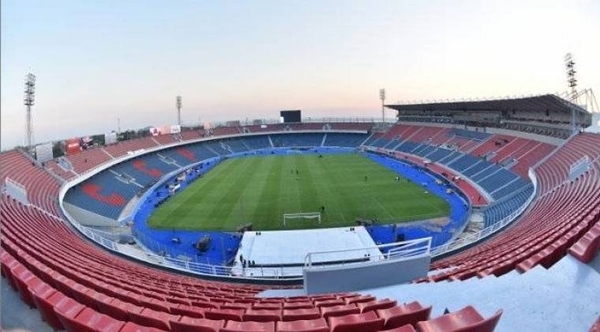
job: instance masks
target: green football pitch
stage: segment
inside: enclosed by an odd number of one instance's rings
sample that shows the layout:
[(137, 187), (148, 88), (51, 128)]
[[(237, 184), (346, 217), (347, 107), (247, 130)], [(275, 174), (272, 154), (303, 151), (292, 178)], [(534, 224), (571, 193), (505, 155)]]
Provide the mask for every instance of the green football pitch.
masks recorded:
[[(295, 229), (354, 225), (358, 218), (377, 219), (380, 224), (432, 218), (449, 215), (449, 205), (443, 200), (427, 192), (422, 187), (402, 179), (395, 181), (396, 173), (359, 154), (323, 155), (299, 155), (249, 157), (226, 160), (155, 210), (148, 222), (151, 227), (176, 229), (232, 231), (244, 224), (252, 223), (255, 230)], [(316, 219), (290, 219), (283, 226), (283, 214), (294, 213), (319, 212), (323, 206), (325, 210), (320, 224)]]

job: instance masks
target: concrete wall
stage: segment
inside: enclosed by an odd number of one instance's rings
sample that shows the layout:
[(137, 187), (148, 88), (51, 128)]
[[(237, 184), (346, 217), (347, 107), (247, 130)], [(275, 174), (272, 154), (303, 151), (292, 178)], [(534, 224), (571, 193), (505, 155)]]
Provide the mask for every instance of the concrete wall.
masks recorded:
[[(528, 139), (550, 144), (559, 146), (564, 140), (559, 138), (542, 135), (511, 130), (501, 128), (489, 127), (485, 127), (485, 132), (491, 134), (501, 134)], [(424, 122), (417, 122), (401, 121), (402, 124), (422, 126), (435, 127), (454, 128), (461, 129), (465, 129), (465, 125), (461, 124), (434, 123)], [(473, 131), (482, 131), (482, 128), (468, 126), (466, 129)]]
[(488, 127), (486, 129), (488, 133), (495, 134), (501, 134), (518, 137), (537, 141), (554, 145), (559, 146), (564, 140), (559, 138), (536, 134), (510, 130), (499, 128)]
[[(120, 223), (121, 222), (126, 221), (127, 217), (128, 218), (132, 219), (132, 217), (137, 207), (140, 200), (139, 196), (135, 195), (127, 204), (121, 213), (118, 219)], [(170, 176), (166, 176), (165, 179), (171, 178)], [(158, 182), (162, 183), (162, 179)]]
[(112, 226), (119, 226), (119, 223), (115, 220), (105, 217), (81, 208), (63, 201), (64, 209), (79, 223), (84, 226), (99, 226), (103, 227)]
[(353, 264), (344, 266), (330, 267), (305, 268), (303, 271), (304, 277), (304, 289), (307, 294), (313, 294), (335, 292), (346, 292), (392, 285), (408, 282), (418, 278), (426, 276), (430, 265), (431, 258), (429, 254), (413, 257), (403, 260), (388, 260), (364, 264)]
[(596, 133), (600, 133), (600, 114), (593, 114), (592, 117), (592, 125), (585, 130), (587, 132)]

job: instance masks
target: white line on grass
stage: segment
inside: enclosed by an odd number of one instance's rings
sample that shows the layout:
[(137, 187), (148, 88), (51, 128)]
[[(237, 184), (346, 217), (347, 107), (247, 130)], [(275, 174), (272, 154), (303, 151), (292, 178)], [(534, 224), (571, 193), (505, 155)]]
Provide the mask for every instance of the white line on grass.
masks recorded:
[(379, 202), (380, 201), (372, 197), (370, 198), (377, 203), (383, 210), (391, 219), (394, 219), (394, 216), (390, 213), (389, 212), (385, 207), (384, 205)]
[(435, 211), (439, 213), (443, 213), (443, 212), (439, 207), (435, 205), (427, 198), (426, 200), (425, 198), (426, 203), (432, 207)]

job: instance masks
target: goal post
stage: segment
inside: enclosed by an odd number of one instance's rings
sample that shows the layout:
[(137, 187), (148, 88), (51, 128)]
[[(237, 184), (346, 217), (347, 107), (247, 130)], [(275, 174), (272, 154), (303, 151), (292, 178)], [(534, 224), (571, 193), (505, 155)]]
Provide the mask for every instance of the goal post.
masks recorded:
[(286, 226), (286, 222), (289, 220), (298, 219), (318, 219), (318, 222), (320, 225), (321, 221), (321, 213), (319, 212), (309, 212), (305, 213), (293, 213), (283, 214), (283, 225)]

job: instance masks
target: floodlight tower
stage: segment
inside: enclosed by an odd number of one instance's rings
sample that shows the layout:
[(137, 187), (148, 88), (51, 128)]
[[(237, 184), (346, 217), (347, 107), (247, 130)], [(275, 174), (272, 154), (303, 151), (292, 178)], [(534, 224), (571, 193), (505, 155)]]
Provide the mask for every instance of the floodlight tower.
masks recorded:
[(382, 88), (379, 92), (380, 98), (382, 102), (381, 106), (382, 116), (382, 124), (386, 123), (385, 122), (385, 112), (384, 103), (386, 95), (385, 91), (386, 90)]
[(24, 98), (24, 105), (27, 107), (26, 112), (26, 127), (27, 147), (30, 148), (33, 144), (33, 128), (32, 123), (31, 108), (34, 104), (35, 98), (35, 85), (36, 77), (33, 73), (28, 73), (26, 77), (25, 85)]
[(181, 125), (181, 115), (182, 101), (182, 97), (180, 96), (176, 96), (176, 105), (178, 112), (178, 122), (177, 122), (180, 127)]
[[(571, 102), (577, 104), (577, 99), (578, 95), (577, 90), (577, 83), (575, 65), (572, 54), (568, 52), (565, 56), (565, 66), (568, 86), (571, 90), (570, 95)], [(576, 112), (574, 107), (572, 113), (571, 124), (573, 133), (577, 132), (577, 127)]]
[(571, 90), (571, 99), (575, 104), (576, 102), (578, 93), (577, 92), (577, 83), (575, 65), (572, 54), (568, 52), (565, 56), (565, 63), (567, 78), (568, 85)]

